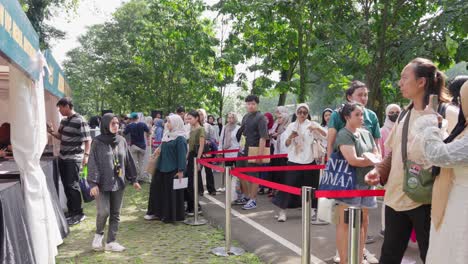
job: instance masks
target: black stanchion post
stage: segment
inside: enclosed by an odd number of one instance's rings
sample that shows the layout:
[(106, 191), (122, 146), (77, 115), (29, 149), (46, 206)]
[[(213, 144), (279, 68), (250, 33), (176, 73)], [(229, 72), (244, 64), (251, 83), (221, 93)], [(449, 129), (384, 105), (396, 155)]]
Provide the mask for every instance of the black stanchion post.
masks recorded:
[(195, 226), (204, 225), (207, 223), (207, 220), (200, 217), (199, 218), (198, 212), (199, 214), (198, 206), (199, 202), (198, 183), (198, 166), (197, 159), (195, 156), (194, 161), (194, 173), (193, 177), (194, 201), (194, 218), (192, 219), (187, 219), (183, 222), (186, 224)]
[(243, 254), (246, 252), (241, 248), (231, 246), (231, 184), (232, 182), (230, 172), (231, 167), (225, 167), (225, 172), (224, 170), (226, 187), (225, 198), (225, 247), (219, 247), (212, 249), (212, 253), (218, 256), (225, 256), (234, 255), (238, 256)]

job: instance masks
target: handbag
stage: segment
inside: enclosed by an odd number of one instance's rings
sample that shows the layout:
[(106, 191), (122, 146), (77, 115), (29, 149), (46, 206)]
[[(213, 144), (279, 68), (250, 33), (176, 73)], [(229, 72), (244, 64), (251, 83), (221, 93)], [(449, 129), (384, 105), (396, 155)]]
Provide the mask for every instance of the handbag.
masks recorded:
[(326, 154), (326, 151), (324, 147), (323, 147), (318, 139), (314, 139), (312, 144), (313, 158), (317, 161), (321, 160)]
[[(248, 155), (249, 157), (254, 156), (267, 156), (271, 155), (270, 150), (270, 148), (265, 146), (264, 151), (262, 154), (259, 154), (259, 147), (249, 147), (248, 151)], [(270, 163), (270, 158), (264, 158), (266, 159), (262, 159), (262, 163), (267, 164), (265, 163)], [(256, 160), (248, 160), (248, 163), (256, 163)]]
[(150, 155), (147, 166), (146, 171), (147, 172), (153, 176), (154, 176), (157, 168), (157, 162), (160, 154), (157, 154), (156, 152), (152, 155)]
[(87, 180), (88, 173), (88, 169), (86, 164), (83, 168), (81, 174), (80, 172), (79, 183), (81, 192), (83, 200), (86, 203), (88, 203), (94, 200), (94, 198), (90, 193), (91, 188)]
[(418, 164), (408, 159), (407, 146), (408, 138), (409, 122), (411, 114), (411, 111), (409, 111), (403, 125), (402, 140), (401, 149), (402, 147), (402, 159), (404, 168), (404, 172), (403, 191), (409, 198), (416, 202), (426, 204), (430, 204), (432, 199), (432, 192), (434, 181), (435, 180), (432, 174), (432, 169), (426, 169), (420, 164)]
[(325, 170), (320, 180), (319, 186), (319, 190), (354, 190), (357, 184), (356, 177), (356, 168), (350, 165), (346, 159), (343, 156), (340, 151), (337, 151), (332, 153), (329, 160), (327, 161)]

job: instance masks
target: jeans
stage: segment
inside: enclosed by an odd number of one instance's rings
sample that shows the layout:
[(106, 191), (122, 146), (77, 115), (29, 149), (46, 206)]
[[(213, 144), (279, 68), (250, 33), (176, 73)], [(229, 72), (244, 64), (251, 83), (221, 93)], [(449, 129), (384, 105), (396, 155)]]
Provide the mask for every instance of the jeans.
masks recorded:
[(146, 150), (142, 149), (136, 145), (132, 145), (130, 148), (131, 154), (135, 162), (136, 167), (137, 171), (137, 181), (143, 181), (148, 180), (150, 179), (145, 179), (146, 177), (144, 173), (145, 171), (145, 167), (144, 169), (145, 163), (145, 158)]
[(115, 242), (120, 220), (120, 210), (121, 210), (124, 192), (124, 189), (119, 189), (121, 190), (108, 192), (109, 191), (100, 192), (96, 200), (97, 213), (96, 220), (96, 234), (104, 234), (104, 230), (108, 217), (109, 219), (109, 226), (108, 230), (107, 243)]

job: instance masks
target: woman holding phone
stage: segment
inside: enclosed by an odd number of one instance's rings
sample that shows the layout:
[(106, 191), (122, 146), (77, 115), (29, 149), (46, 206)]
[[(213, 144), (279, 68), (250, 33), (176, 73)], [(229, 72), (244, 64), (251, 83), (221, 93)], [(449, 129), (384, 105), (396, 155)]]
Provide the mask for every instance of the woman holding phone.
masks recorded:
[[(281, 140), (285, 145), (287, 149), (288, 159), (288, 165), (311, 165), (316, 164), (314, 158), (312, 145), (314, 141), (314, 134), (310, 131), (311, 127), (321, 126), (317, 123), (309, 120), (307, 118), (309, 114), (309, 106), (306, 104), (299, 104), (296, 109), (297, 120), (289, 125), (281, 136)], [(319, 170), (307, 170), (305, 171), (288, 171), (282, 180), (287, 185), (296, 187), (307, 186), (318, 188), (319, 180)], [(273, 203), (279, 207), (278, 222), (283, 222), (287, 221), (286, 208), (296, 208), (301, 206), (300, 197), (281, 191), (273, 198)], [(312, 204), (314, 211), (313, 219), (316, 219), (317, 199), (313, 199)]]
[[(384, 240), (381, 252), (380, 263), (400, 263), (406, 251), (412, 228), (415, 229), (421, 260), (425, 263), (429, 242), (431, 203), (425, 203), (413, 200), (403, 189), (405, 184), (404, 177), (406, 171), (403, 162), (403, 153), (402, 148), (406, 143), (407, 159), (414, 162), (424, 160), (423, 153), (414, 149), (410, 144), (421, 135), (415, 134), (412, 128), (417, 120), (424, 115), (424, 110), (430, 103), (430, 94), (438, 94), (438, 104), (442, 106), (450, 101), (445, 84), (445, 76), (435, 65), (432, 61), (422, 58), (416, 58), (406, 65), (402, 71), (399, 83), (401, 93), (405, 98), (410, 99), (411, 103), (397, 121), (396, 126), (389, 135), (385, 145), (391, 152), (387, 159), (366, 175), (366, 181), (370, 184), (378, 184), (381, 179), (386, 191), (384, 199), (385, 209), (385, 227)], [(449, 132), (455, 126), (451, 120), (457, 120), (458, 112), (455, 108), (447, 105), (445, 115), (448, 122)], [(403, 128), (406, 122), (409, 128), (405, 134)], [(403, 143), (403, 135), (407, 140)]]

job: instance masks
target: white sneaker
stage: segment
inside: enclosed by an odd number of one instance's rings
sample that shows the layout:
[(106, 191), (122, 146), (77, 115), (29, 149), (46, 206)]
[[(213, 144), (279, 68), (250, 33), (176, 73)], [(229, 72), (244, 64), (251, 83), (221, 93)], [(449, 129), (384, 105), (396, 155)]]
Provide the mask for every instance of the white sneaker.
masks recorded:
[(92, 244), (92, 246), (93, 250), (98, 251), (104, 250), (103, 249), (103, 247), (102, 243), (104, 236), (105, 235), (95, 234)]
[(364, 260), (365, 260), (370, 264), (378, 264), (379, 262), (379, 261), (375, 256), (375, 255), (371, 253), (365, 248), (364, 251)]
[(287, 218), (285, 210), (280, 210), (279, 213), (278, 220), (276, 221), (280, 222), (284, 222), (288, 219)]
[(144, 219), (149, 221), (154, 220), (155, 220), (158, 218), (154, 215), (146, 215), (145, 214)]
[(111, 242), (111, 243), (106, 244), (105, 249), (107, 251), (117, 252), (121, 252), (125, 250), (126, 248), (119, 244), (120, 243), (115, 242)]
[(333, 258), (333, 262), (336, 263), (340, 263), (341, 260), (339, 254), (337, 250), (336, 253), (336, 254)]

